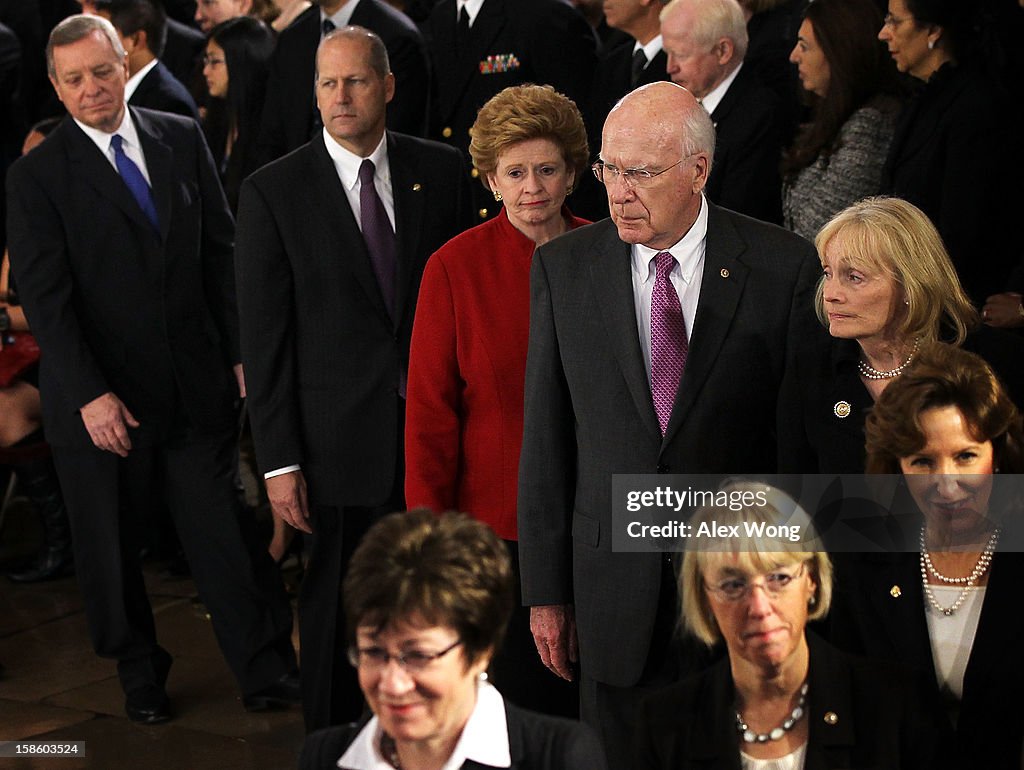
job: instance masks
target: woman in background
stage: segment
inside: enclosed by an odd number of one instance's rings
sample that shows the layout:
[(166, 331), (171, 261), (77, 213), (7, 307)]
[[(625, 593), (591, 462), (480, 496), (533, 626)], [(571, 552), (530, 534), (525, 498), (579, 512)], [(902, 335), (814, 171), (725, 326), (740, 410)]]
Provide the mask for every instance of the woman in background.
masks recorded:
[(241, 182), (256, 168), (255, 147), (259, 131), (270, 58), (277, 38), (271, 28), (258, 19), (243, 15), (215, 26), (209, 33), (203, 70), (210, 96), (220, 101), (219, 108), (210, 110), (206, 124), (208, 142), (221, 173), (221, 179), (231, 210), (236, 212)]
[(882, 169), (892, 137), (898, 102), (894, 97), (896, 70), (875, 33), (883, 18), (875, 0), (817, 0), (807, 7), (789, 60), (798, 66), (798, 74), (811, 106), (811, 121), (801, 127), (793, 145), (786, 150), (782, 166), (784, 225), (810, 241), (834, 214), (859, 200), (880, 193)]

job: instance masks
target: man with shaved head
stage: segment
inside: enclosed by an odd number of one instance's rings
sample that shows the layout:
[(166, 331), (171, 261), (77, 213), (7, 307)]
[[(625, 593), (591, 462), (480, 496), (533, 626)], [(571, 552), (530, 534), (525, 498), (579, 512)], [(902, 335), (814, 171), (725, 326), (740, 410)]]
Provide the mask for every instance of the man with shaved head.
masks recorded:
[(558, 676), (573, 678), (579, 660), (582, 718), (601, 732), (611, 767), (630, 767), (631, 717), (642, 694), (677, 679), (699, 664), (696, 650), (685, 651), (673, 638), (679, 609), (673, 560), (664, 554), (612, 552), (612, 478), (614, 474), (770, 473), (775, 470), (775, 405), (789, 344), (814, 326), (811, 304), (818, 263), (812, 245), (795, 235), (711, 204), (703, 193), (714, 155), (715, 133), (709, 116), (687, 89), (665, 82), (645, 86), (624, 97), (606, 119), (595, 173), (606, 188), (611, 217), (540, 246), (532, 264), (531, 311), (524, 438), (519, 481), (519, 524), (524, 602), (532, 606), (532, 627), (541, 659)]

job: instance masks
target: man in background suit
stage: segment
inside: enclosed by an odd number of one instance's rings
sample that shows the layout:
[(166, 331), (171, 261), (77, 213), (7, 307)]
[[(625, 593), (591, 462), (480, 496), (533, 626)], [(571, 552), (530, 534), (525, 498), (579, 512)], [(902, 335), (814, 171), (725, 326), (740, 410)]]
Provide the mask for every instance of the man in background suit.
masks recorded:
[(707, 197), (714, 203), (768, 222), (781, 224), (781, 180), (779, 166), (787, 129), (787, 113), (772, 90), (762, 84), (754, 70), (743, 65), (748, 39), (743, 11), (736, 0), (672, 0), (661, 13), (663, 46), (668, 55), (668, 72), (672, 81), (689, 89), (710, 114), (717, 133), (717, 144), (712, 173), (706, 188)]
[[(425, 26), (430, 52), (434, 86), (432, 95), (429, 137), (457, 148), (463, 153), (467, 170), (471, 169), (468, 151), (470, 141), (469, 130), (483, 104), (506, 87), (529, 83), (549, 85), (570, 98), (582, 108), (586, 106), (595, 62), (595, 35), (581, 13), (562, 0), (441, 0), (434, 8)], [(495, 215), (501, 207), (494, 207), (487, 190), (477, 181), (472, 181), (471, 187), (479, 220)], [(478, 175), (473, 168), (469, 173), (476, 180)]]
[[(608, 113), (618, 100), (637, 87), (650, 83), (669, 79), (667, 71), (667, 57), (663, 49), (659, 17), (666, 0), (608, 0), (603, 7), (608, 25), (619, 32), (598, 55), (589, 101), (584, 110), (584, 114), (592, 156), (596, 158), (599, 150), (601, 130)], [(579, 183), (572, 204), (576, 213), (594, 221), (608, 216), (607, 199), (604, 188), (588, 173)]]
[(425, 259), (468, 224), (468, 192), (458, 152), (437, 143), (385, 131), (385, 108), (396, 86), (381, 39), (365, 28), (347, 27), (326, 36), (317, 53), (317, 100), (325, 128), (311, 142), (251, 175), (241, 190), (236, 252), (243, 354), (249, 388), (249, 412), (257, 457), (274, 513), (297, 529), (311, 534), (310, 560), (299, 598), (304, 713), (309, 731), (356, 719), (362, 710), (362, 698), (346, 655), (348, 640), (340, 600), (340, 585), (349, 559), (364, 532), (383, 515), (403, 508), (403, 448), (405, 379), (415, 302)]
[(39, 377), (45, 427), (70, 516), (77, 574), (82, 588), (90, 636), (98, 654), (116, 659), (129, 719), (146, 723), (163, 722), (171, 716), (165, 685), (172, 658), (157, 642), (139, 558), (142, 512), (162, 495), (172, 511), (201, 597), (208, 607), (219, 644), (241, 687), (245, 708), (256, 711), (298, 699), (290, 606), (277, 572), (264, 550), (246, 551), (252, 522), (239, 516), (232, 483), (236, 418), (233, 402), (244, 390), (239, 354), (231, 255), (233, 226), (205, 141), (195, 121), (125, 105), (126, 54), (111, 23), (96, 16), (71, 16), (52, 31), (46, 57), (53, 86), (70, 114), (42, 145), (16, 162), (8, 173), (10, 258), (25, 310), (43, 352)]
[(774, 472), (776, 401), (789, 341), (813, 329), (812, 294), (818, 268), (814, 247), (799, 237), (710, 204), (703, 194), (714, 150), (714, 129), (706, 113), (688, 91), (670, 83), (654, 83), (631, 93), (610, 113), (603, 130), (600, 166), (612, 218), (557, 238), (536, 250), (531, 275), (531, 316), (518, 508), (523, 599), (531, 608), (531, 625), (542, 660), (557, 675), (572, 678), (578, 638), (582, 719), (599, 729), (612, 767), (630, 767), (629, 742), (638, 699), (652, 688), (675, 680), (697, 665), (694, 649), (683, 655), (671, 639), (679, 616), (673, 565), (662, 553), (612, 553), (612, 474)]
[(330, 29), (338, 29), (350, 24), (367, 28), (379, 36), (385, 45), (395, 81), (395, 96), (387, 106), (386, 123), (387, 129), (417, 136), (425, 136), (430, 77), (426, 45), (417, 27), (405, 16), (381, 0), (321, 0), (320, 4), (307, 9), (280, 36), (271, 64), (258, 149), (262, 162), (269, 162), (307, 143), (321, 125), (314, 98), (315, 53), (323, 35)]
[(97, 8), (97, 14), (111, 21), (118, 33), (128, 55), (129, 77), (125, 92), (129, 105), (170, 112), (198, 120), (199, 116), (195, 102), (185, 87), (160, 60), (163, 53), (167, 35), (167, 17), (163, 7), (154, 0), (111, 0)]

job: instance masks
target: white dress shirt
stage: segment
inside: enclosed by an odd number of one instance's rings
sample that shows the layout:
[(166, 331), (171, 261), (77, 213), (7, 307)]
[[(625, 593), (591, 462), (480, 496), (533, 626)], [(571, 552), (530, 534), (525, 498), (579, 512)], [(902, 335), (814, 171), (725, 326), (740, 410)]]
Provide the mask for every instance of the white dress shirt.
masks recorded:
[[(443, 766), (442, 770), (457, 770), (470, 760), (489, 767), (508, 768), (511, 764), (507, 721), (503, 698), (493, 686), (486, 682), (480, 682), (477, 691), (477, 702), (461, 734), (452, 754)], [(375, 715), (359, 733), (336, 764), (342, 770), (393, 770), (393, 766), (385, 760), (380, 750), (382, 731)]]
[(109, 133), (88, 126), (76, 119), (75, 121), (87, 136), (93, 141), (110, 164), (117, 171), (115, 156), (111, 143), (111, 139), (116, 133), (122, 137), (122, 146), (128, 158), (132, 160), (138, 167), (147, 183), (152, 187), (147, 165), (141, 146), (137, 131), (126, 105), (121, 125), (113, 132)]
[(677, 261), (670, 272), (669, 278), (678, 296), (686, 328), (687, 338), (691, 336), (699, 299), (705, 256), (708, 213), (707, 204), (702, 193), (698, 216), (688, 232), (675, 244), (668, 249), (656, 250), (640, 244), (633, 244), (631, 251), (631, 269), (638, 333), (649, 384), (651, 376), (651, 314), (652, 296), (656, 275), (655, 256), (662, 251), (669, 251)]

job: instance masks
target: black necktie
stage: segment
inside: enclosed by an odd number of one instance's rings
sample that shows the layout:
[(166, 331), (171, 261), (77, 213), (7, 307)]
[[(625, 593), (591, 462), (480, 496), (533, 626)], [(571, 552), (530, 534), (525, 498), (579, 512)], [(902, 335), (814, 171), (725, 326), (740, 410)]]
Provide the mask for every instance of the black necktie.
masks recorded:
[(636, 88), (639, 82), (643, 72), (648, 62), (646, 55), (642, 48), (636, 51), (633, 55), (631, 67), (631, 87)]
[(328, 18), (325, 18), (322, 23), (322, 35), (325, 36), (337, 28), (332, 20)]
[(371, 257), (371, 262), (389, 313), (394, 317), (394, 301), (397, 264), (397, 241), (384, 205), (377, 193), (374, 183), (375, 165), (368, 159), (364, 159), (359, 170), (361, 227), (365, 242)]
[(464, 4), (460, 10), (456, 30), (456, 44), (458, 55), (464, 55), (467, 51), (469, 46), (470, 32), (470, 23), (467, 9)]

